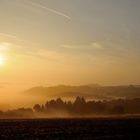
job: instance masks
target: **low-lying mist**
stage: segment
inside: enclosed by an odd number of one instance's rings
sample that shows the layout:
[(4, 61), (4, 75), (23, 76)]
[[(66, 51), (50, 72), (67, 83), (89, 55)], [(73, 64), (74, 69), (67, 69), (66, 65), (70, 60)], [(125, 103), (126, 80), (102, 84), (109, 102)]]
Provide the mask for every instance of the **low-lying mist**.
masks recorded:
[(105, 100), (100, 101), (90, 100), (90, 101), (85, 99), (84, 97), (80, 97), (78, 96), (72, 101), (68, 100), (68, 101), (63, 100), (60, 98), (48, 100), (44, 103), (39, 104), (39, 103), (34, 104), (32, 107), (25, 107), (25, 106), (17, 108), (18, 109), (9, 109), (4, 111), (0, 111), (0, 117), (1, 119), (6, 118), (77, 118), (97, 117), (105, 117), (112, 116), (110, 117), (119, 116), (140, 116), (140, 108), (137, 107), (140, 106), (140, 98), (128, 99)]
[(41, 104), (47, 101), (48, 100), (54, 99), (60, 97), (65, 101), (67, 101), (69, 100), (73, 102), (75, 98), (75, 97), (79, 96), (81, 97), (85, 97), (87, 101), (93, 100), (97, 101), (101, 100), (100, 101), (106, 100), (107, 101), (119, 99), (129, 99), (140, 98), (140, 86), (131, 85), (129, 86), (110, 86), (90, 85), (74, 86), (58, 85), (60, 86), (46, 87), (36, 87), (30, 88), (21, 92), (13, 91), (12, 89), (7, 92), (6, 93), (2, 87), (0, 90), (1, 94), (0, 95), (0, 110), (4, 110), (13, 109), (24, 107), (32, 107), (35, 103)]

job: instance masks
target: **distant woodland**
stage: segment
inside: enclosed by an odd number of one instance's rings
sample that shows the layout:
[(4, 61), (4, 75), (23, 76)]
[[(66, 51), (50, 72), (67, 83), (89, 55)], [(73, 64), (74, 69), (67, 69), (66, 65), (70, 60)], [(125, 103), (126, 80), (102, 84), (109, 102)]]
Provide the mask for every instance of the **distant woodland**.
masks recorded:
[(90, 100), (86, 101), (84, 97), (80, 97), (78, 96), (73, 102), (71, 101), (64, 101), (60, 98), (59, 98), (47, 101), (46, 102), (45, 104), (36, 104), (32, 107), (34, 108), (21, 108), (13, 110), (8, 110), (4, 112), (2, 111), (0, 111), (0, 118), (42, 118), (61, 117), (85, 117), (104, 116), (112, 116), (131, 115), (139, 115), (140, 113), (140, 98), (128, 99), (124, 99), (108, 100), (104, 100), (100, 101)]
[(38, 103), (40, 101), (38, 100), (42, 98), (45, 99), (54, 99), (58, 97), (63, 97), (63, 99), (73, 99), (78, 96), (83, 97), (84, 97), (88, 100), (92, 99), (97, 100), (114, 100), (119, 98), (128, 99), (140, 98), (140, 86), (138, 85), (119, 86), (103, 86), (96, 84), (88, 84), (90, 85), (73, 86), (65, 85), (61, 85), (50, 87), (34, 87), (29, 89), (25, 91), (24, 90), (24, 95), (29, 95), (37, 99)]

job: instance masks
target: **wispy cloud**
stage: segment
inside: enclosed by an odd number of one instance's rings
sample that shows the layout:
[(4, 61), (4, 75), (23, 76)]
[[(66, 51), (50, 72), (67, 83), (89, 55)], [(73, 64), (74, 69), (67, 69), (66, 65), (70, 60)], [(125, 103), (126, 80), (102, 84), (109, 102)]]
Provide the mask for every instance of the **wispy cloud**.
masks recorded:
[(90, 46), (96, 49), (103, 49), (103, 46), (100, 44), (96, 42), (92, 42)]
[(39, 50), (38, 49), (34, 47), (35, 48), (29, 48), (31, 47), (21, 45), (16, 43), (16, 44), (12, 42), (0, 42), (0, 52), (5, 53), (10, 52), (20, 55), (32, 55), (37, 54), (35, 53)]
[(10, 50), (10, 48), (11, 44), (6, 42), (0, 42), (0, 52), (6, 52)]
[(49, 60), (54, 61), (59, 60), (57, 59), (63, 58), (63, 55), (55, 51), (48, 50), (44, 48), (36, 47), (32, 47), (24, 46), (19, 44), (15, 44), (11, 42), (0, 42), (0, 53), (4, 54), (9, 53), (15, 54), (19, 56), (31, 56), (36, 58)]
[(100, 43), (96, 42), (93, 42), (89, 44), (76, 44), (78, 45), (74, 44), (72, 45), (64, 44), (60, 46), (67, 49), (93, 49), (100, 50), (104, 48)]
[(12, 39), (18, 41), (22, 42), (26, 42), (27, 41), (19, 38), (15, 35), (4, 33), (0, 33), (0, 36), (3, 37)]
[(69, 20), (71, 20), (71, 17), (62, 12), (55, 10), (51, 8), (49, 8), (40, 4), (39, 4), (35, 2), (28, 1), (28, 2), (37, 7), (48, 11), (57, 15), (65, 18)]
[(60, 46), (67, 49), (79, 49), (84, 46), (80, 45), (71, 45), (65, 44)]
[[(7, 39), (11, 39), (11, 40), (15, 41), (29, 45), (36, 46), (40, 45), (39, 44), (35, 42), (33, 43), (32, 43), (29, 41), (25, 39), (22, 39), (18, 37), (15, 35), (10, 34), (6, 33), (4, 33), (0, 32), (0, 37), (3, 37)], [(10, 41), (10, 43), (11, 43), (11, 42)]]
[(14, 35), (12, 35), (4, 33), (0, 33), (0, 36), (11, 38), (16, 39), (18, 38)]

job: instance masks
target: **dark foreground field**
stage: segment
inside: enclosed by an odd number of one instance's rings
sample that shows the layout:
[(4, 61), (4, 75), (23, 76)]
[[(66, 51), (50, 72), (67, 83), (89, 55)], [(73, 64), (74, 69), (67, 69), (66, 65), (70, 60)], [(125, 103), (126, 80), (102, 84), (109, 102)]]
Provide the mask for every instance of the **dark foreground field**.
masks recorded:
[(27, 140), (39, 140), (37, 139), (50, 140), (79, 140), (91, 139), (96, 140), (121, 140), (119, 139), (128, 140), (133, 140), (135, 139), (140, 140), (140, 119), (26, 119), (22, 120), (0, 120), (0, 140), (6, 139), (11, 140), (17, 139), (18, 140), (24, 139)]

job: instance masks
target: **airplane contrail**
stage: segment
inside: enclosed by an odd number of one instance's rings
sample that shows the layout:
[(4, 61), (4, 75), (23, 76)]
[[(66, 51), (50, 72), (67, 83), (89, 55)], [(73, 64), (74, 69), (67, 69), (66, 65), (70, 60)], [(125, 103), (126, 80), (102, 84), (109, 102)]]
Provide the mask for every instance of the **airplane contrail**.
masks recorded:
[(44, 6), (40, 4), (33, 2), (30, 1), (31, 4), (37, 7), (48, 11), (55, 14), (63, 17), (69, 20), (71, 20), (71, 17), (63, 13), (50, 8)]

